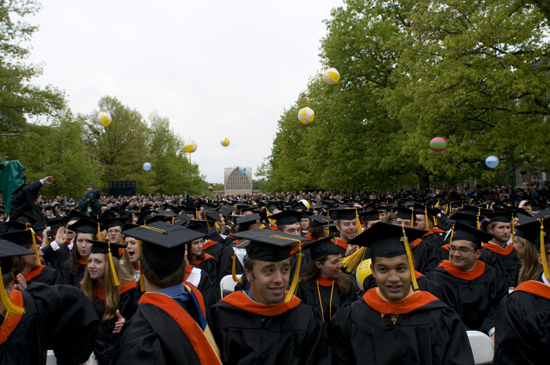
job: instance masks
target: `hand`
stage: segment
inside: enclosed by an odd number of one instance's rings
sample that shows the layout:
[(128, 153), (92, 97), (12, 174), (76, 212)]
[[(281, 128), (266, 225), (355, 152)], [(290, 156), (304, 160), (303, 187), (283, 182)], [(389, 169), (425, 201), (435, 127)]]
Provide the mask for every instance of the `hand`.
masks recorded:
[(60, 245), (64, 243), (65, 237), (65, 227), (60, 227), (57, 232), (56, 235), (55, 240), (58, 245)]
[(348, 247), (345, 254), (346, 257), (349, 256), (354, 253), (359, 249), (359, 246), (357, 245), (348, 245)]
[(121, 330), (126, 321), (120, 314), (119, 310), (117, 310), (116, 313), (117, 318), (117, 322), (115, 323), (115, 327), (113, 332), (111, 333), (116, 334), (120, 333)]
[(53, 182), (53, 178), (51, 176), (47, 176), (49, 177), (46, 177), (43, 179), (45, 184), (51, 184)]
[(493, 332), (493, 333), (490, 337), (493, 342), (495, 342), (495, 332)]
[[(42, 240), (41, 247), (46, 247), (47, 245), (48, 237), (48, 233), (49, 235), (50, 229), (49, 228), (45, 228), (42, 233)], [(39, 243), (38, 241), (37, 243)]]
[(15, 289), (22, 291), (26, 289), (27, 287), (26, 279), (24, 277), (20, 272), (16, 277), (18, 284), (15, 284)]

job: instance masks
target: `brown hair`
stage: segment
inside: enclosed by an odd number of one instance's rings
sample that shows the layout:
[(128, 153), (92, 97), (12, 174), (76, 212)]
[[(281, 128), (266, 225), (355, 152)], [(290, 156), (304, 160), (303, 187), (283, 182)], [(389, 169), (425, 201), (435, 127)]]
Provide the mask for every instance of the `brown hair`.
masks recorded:
[(313, 238), (317, 240), (318, 239), (325, 237), (324, 234), (324, 228), (326, 227), (310, 227), (309, 230), (309, 232)]
[[(300, 282), (311, 282), (318, 277), (320, 273), (320, 269), (316, 266), (316, 262), (321, 262), (319, 263), (324, 264), (329, 257), (326, 255), (320, 257), (316, 260), (309, 263), (306, 267), (300, 278)], [(335, 283), (338, 288), (341, 295), (347, 295), (353, 287), (353, 282), (350, 276), (343, 273), (340, 273), (336, 279)]]
[(524, 251), (521, 269), (519, 273), (518, 284), (530, 280), (535, 280), (539, 277), (543, 270), (542, 265), (538, 262), (537, 257), (537, 248), (529, 241), (522, 237), (517, 236), (514, 238), (523, 245)]
[[(71, 275), (76, 276), (78, 272), (78, 270), (80, 266), (80, 259), (82, 258), (78, 251), (77, 244), (77, 242), (79, 234), (90, 234), (88, 233), (75, 233), (73, 248), (72, 249), (69, 256), (69, 271)], [(93, 240), (97, 240), (97, 236), (96, 234), (92, 234), (92, 238)]]
[(4, 287), (5, 288), (14, 280), (15, 276), (13, 272), (7, 272), (9, 273), (4, 273), (2, 276), (3, 283)]
[[(102, 254), (105, 261), (105, 269), (104, 282), (105, 300), (104, 311), (101, 321), (107, 321), (115, 317), (116, 312), (119, 308), (120, 298), (120, 287), (115, 286), (113, 282), (113, 274), (110, 267), (108, 254)], [(98, 300), (95, 290), (101, 288), (99, 281), (91, 278), (88, 270), (86, 270), (83, 279), (80, 284), (81, 290), (93, 304)], [(134, 281), (134, 277), (124, 269), (117, 258), (113, 257), (113, 265), (120, 283)]]
[(182, 262), (179, 268), (173, 273), (169, 275), (163, 279), (160, 279), (156, 274), (149, 266), (146, 261), (142, 254), (139, 259), (140, 261), (140, 269), (147, 280), (152, 284), (160, 288), (164, 288), (172, 286), (183, 283), (185, 276), (185, 267), (186, 269), (185, 259), (182, 259)]

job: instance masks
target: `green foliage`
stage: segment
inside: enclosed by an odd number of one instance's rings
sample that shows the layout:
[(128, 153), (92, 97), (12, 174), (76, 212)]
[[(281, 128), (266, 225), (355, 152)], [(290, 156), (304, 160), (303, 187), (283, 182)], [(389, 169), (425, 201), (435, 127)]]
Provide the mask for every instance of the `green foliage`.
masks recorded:
[[(268, 191), (281, 191), (308, 189), (378, 189), (419, 185), (423, 189), (432, 181), (440, 186), (453, 185), (469, 177), (490, 181), (511, 175), (518, 166), (550, 168), (550, 159), (547, 154), (549, 127), (545, 121), (549, 111), (548, 21), (538, 8), (523, 2), (458, 0), (438, 1), (425, 0), (375, 1), (348, 0), (345, 7), (336, 8), (327, 22), (328, 34), (322, 41), (321, 58), (324, 66), (339, 69), (341, 79), (337, 85), (328, 85), (318, 76), (314, 77), (292, 107), (281, 116), (271, 155), (259, 170), (259, 175), (268, 179)], [(314, 123), (305, 126), (297, 121), (297, 111), (306, 105), (316, 112)], [(436, 136), (444, 137), (448, 142), (446, 151), (437, 153), (429, 149), (429, 141)], [(501, 161), (497, 169), (488, 169), (484, 163), (485, 158), (494, 153)]]
[(30, 84), (31, 79), (42, 74), (42, 67), (35, 65), (26, 65), (23, 60), (29, 55), (29, 48), (24, 46), (31, 38), (32, 34), (37, 30), (37, 26), (31, 25), (23, 20), (24, 16), (33, 15), (40, 9), (37, 2), (29, 0), (10, 1), (0, 0), (0, 82), (1, 86), (0, 91), (0, 131), (20, 131), (24, 129), (27, 116), (52, 115), (61, 110), (65, 106), (64, 93), (51, 86), (41, 88)]
[(98, 180), (95, 175), (99, 168), (99, 162), (82, 147), (81, 138), (83, 127), (83, 121), (77, 118), (68, 110), (55, 118), (50, 126), (34, 125), (29, 125), (26, 132), (19, 136), (7, 136), (1, 137), (0, 152), (3, 156), (8, 156), (10, 160), (18, 160), (26, 167), (25, 174), (28, 182), (40, 179), (49, 175), (54, 176), (54, 182), (50, 185), (45, 185), (40, 192), (46, 196), (66, 196), (75, 197), (81, 195), (86, 185), (91, 184), (97, 184)]

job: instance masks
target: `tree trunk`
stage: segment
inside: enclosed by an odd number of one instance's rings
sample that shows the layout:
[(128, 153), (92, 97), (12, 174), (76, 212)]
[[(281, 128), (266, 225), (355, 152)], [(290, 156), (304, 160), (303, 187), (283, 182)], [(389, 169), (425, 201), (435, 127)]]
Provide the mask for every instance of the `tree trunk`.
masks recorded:
[(423, 166), (420, 166), (416, 173), (418, 177), (419, 181), (419, 192), (423, 195), (426, 190), (430, 188), (430, 176), (429, 174)]

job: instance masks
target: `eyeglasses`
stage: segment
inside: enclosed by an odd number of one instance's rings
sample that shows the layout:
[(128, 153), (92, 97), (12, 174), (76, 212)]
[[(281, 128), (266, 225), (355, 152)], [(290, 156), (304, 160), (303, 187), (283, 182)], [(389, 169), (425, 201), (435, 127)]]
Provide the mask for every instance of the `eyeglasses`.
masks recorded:
[(465, 247), (455, 248), (457, 247), (451, 246), (449, 248), (450, 253), (453, 253), (457, 251), (461, 254), (466, 254), (471, 251), (475, 251), (475, 249), (469, 249)]

